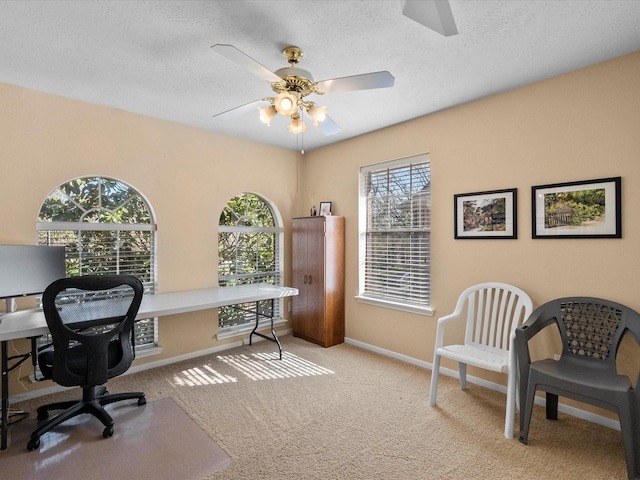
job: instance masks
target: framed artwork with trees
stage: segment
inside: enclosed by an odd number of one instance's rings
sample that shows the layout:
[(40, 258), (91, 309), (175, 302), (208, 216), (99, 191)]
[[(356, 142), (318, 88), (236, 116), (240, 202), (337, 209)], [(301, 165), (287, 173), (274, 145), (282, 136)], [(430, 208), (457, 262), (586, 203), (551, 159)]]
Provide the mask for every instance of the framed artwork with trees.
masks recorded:
[(517, 239), (517, 188), (461, 194), (454, 195), (454, 239)]
[(536, 239), (545, 238), (621, 238), (621, 177), (614, 177), (600, 179), (534, 186), (532, 188), (532, 238)]

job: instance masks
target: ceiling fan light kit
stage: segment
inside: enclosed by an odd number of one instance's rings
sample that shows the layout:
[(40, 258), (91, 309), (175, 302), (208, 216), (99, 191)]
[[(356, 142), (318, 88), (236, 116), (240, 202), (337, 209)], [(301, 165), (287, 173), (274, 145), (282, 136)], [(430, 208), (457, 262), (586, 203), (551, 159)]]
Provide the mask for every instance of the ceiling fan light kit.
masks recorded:
[(273, 72), (231, 45), (216, 44), (211, 47), (221, 55), (239, 64), (269, 83), (276, 96), (264, 98), (232, 109), (213, 116), (220, 118), (231, 118), (246, 111), (247, 107), (269, 101), (269, 106), (265, 108), (258, 107), (260, 121), (269, 127), (276, 113), (291, 118), (291, 122), (288, 126), (288, 131), (296, 135), (305, 131), (307, 127), (302, 118), (302, 114), (307, 114), (313, 121), (314, 126), (319, 126), (325, 135), (332, 135), (339, 132), (340, 128), (328, 115), (326, 106), (321, 107), (311, 101), (304, 99), (309, 95), (378, 88), (386, 88), (394, 86), (394, 77), (388, 72), (384, 71), (326, 80), (316, 83), (311, 73), (304, 69), (297, 67), (297, 63), (304, 57), (304, 52), (298, 46), (290, 46), (283, 49), (282, 53), (289, 63), (289, 67), (281, 68)]
[(297, 46), (288, 46), (282, 52), (290, 66), (276, 70), (274, 73), (280, 77), (282, 81), (271, 82), (272, 90), (278, 95), (271, 101), (279, 114), (291, 117), (291, 122), (288, 127), (289, 132), (296, 135), (305, 131), (307, 127), (301, 117), (299, 112), (313, 112), (314, 126), (326, 118), (326, 107), (320, 109), (312, 102), (307, 102), (302, 99), (312, 93), (323, 94), (317, 90), (312, 74), (306, 70), (296, 67), (297, 63), (304, 57), (304, 52)]

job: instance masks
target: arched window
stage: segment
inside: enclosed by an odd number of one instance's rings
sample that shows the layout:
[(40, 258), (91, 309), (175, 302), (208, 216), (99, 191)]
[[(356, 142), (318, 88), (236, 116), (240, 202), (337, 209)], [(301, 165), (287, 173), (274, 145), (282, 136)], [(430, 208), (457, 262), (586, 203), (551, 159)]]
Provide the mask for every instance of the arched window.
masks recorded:
[[(118, 180), (102, 177), (83, 177), (66, 182), (51, 192), (42, 204), (37, 221), (37, 240), (39, 245), (66, 246), (66, 276), (77, 276), (93, 274), (128, 274), (137, 276), (144, 283), (145, 293), (154, 293), (156, 282), (155, 253), (155, 225), (150, 207), (142, 195), (130, 186)], [(154, 318), (136, 322), (136, 348), (156, 345), (156, 323)]]
[[(219, 286), (226, 286), (262, 282), (281, 286), (283, 273), (282, 246), (283, 229), (276, 210), (264, 199), (252, 193), (243, 193), (231, 198), (220, 215), (218, 251), (219, 257), (218, 274)], [(255, 303), (219, 308), (219, 330), (243, 330), (244, 326), (255, 323)], [(274, 301), (274, 318), (279, 318), (282, 306), (282, 299)], [(261, 312), (270, 314), (271, 302), (267, 301), (259, 305)]]

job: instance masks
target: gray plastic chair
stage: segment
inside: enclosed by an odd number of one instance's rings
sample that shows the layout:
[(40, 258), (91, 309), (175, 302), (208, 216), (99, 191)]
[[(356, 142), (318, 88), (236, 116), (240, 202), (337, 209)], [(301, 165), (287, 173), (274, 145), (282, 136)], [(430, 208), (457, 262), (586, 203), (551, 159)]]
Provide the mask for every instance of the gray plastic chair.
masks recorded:
[[(519, 441), (526, 445), (536, 390), (546, 391), (546, 419), (557, 419), (558, 397), (562, 396), (609, 410), (619, 414), (629, 480), (636, 478), (640, 473), (640, 430), (636, 413), (639, 405), (638, 384), (633, 386), (628, 376), (616, 373), (616, 357), (621, 340), (627, 332), (640, 344), (640, 314), (628, 307), (611, 301), (589, 297), (566, 297), (547, 302), (536, 309), (525, 323), (516, 329), (516, 345), (520, 375), (519, 381), (521, 406)], [(531, 362), (528, 341), (546, 327), (553, 324), (557, 325), (562, 341), (562, 353), (558, 361), (550, 358)]]

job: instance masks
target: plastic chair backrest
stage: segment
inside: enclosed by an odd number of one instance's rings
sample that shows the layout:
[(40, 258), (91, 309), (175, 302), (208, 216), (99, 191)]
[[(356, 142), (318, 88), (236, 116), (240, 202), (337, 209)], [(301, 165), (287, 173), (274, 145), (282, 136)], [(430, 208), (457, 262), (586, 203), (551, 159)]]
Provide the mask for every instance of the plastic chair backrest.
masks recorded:
[(470, 287), (461, 294), (459, 301), (467, 301), (467, 318), (465, 338), (465, 344), (492, 350), (510, 350), (515, 328), (526, 320), (527, 313), (532, 311), (531, 301), (527, 294), (519, 288), (506, 284), (493, 282), (480, 284)]
[(625, 332), (629, 331), (637, 340), (640, 333), (640, 319), (637, 313), (624, 305), (611, 301), (589, 297), (568, 297), (558, 299), (552, 302), (554, 312), (548, 312), (547, 315), (554, 315), (561, 336), (563, 350), (561, 354), (603, 362), (614, 371), (618, 348)]
[[(43, 293), (43, 310), (53, 340), (54, 354), (52, 378), (56, 383), (66, 386), (94, 386), (104, 384), (108, 379), (125, 372), (130, 366), (135, 356), (132, 338), (133, 323), (142, 299), (143, 287), (139, 279), (133, 276), (123, 275), (108, 275), (103, 276), (87, 276), (64, 278), (52, 283)], [(83, 361), (78, 360), (78, 351), (84, 352)]]

